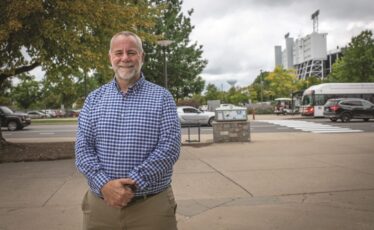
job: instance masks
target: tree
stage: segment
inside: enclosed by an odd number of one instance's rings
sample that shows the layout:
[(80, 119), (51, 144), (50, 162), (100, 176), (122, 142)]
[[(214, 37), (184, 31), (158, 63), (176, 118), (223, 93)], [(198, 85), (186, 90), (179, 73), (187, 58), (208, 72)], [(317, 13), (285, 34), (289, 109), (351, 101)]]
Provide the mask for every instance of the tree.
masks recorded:
[(248, 100), (251, 100), (251, 102), (257, 102), (257, 92), (253, 85), (254, 84), (250, 85), (244, 88), (244, 90), (246, 93), (248, 97)]
[(38, 81), (35, 81), (34, 76), (30, 76), (23, 74), (22, 73), (21, 81), (12, 91), (12, 98), (17, 102), (18, 106), (25, 110), (29, 108), (34, 104), (41, 99), (41, 95), (40, 86)]
[(49, 108), (60, 108), (62, 104), (66, 108), (71, 108), (73, 103), (76, 101), (79, 96), (78, 94), (80, 91), (78, 90), (80, 85), (76, 83), (76, 76), (70, 75), (64, 75), (57, 73), (47, 73), (44, 81), (45, 91), (44, 93), (45, 97), (44, 105)]
[(355, 37), (354, 36), (343, 53), (345, 55), (333, 65), (332, 72), (329, 76), (329, 82), (374, 82), (374, 39), (372, 31), (368, 30), (365, 30)]
[(183, 2), (179, 0), (148, 0), (149, 4), (153, 4), (162, 7), (160, 14), (157, 18), (155, 29), (153, 33), (159, 35), (159, 40), (169, 40), (173, 42), (167, 47), (162, 47), (156, 43), (146, 42), (144, 45), (146, 56), (145, 64), (143, 70), (147, 79), (157, 84), (164, 86), (164, 55), (166, 55), (168, 79), (168, 89), (177, 100), (186, 97), (190, 97), (194, 94), (198, 94), (203, 91), (205, 83), (203, 79), (199, 76), (208, 62), (202, 58), (202, 46), (195, 43), (191, 44), (189, 36), (193, 29), (190, 20), (193, 10), (188, 11), (186, 16), (181, 11), (181, 6)]
[(261, 72), (256, 78), (252, 84), (251, 83), (250, 90), (251, 96), (253, 96), (256, 98), (252, 98), (252, 97), (250, 98), (255, 100), (253, 101), (265, 101), (269, 100), (272, 96), (272, 94), (269, 90), (268, 91), (270, 82), (267, 80), (268, 72)]
[[(131, 0), (81, 0), (69, 1), (41, 0), (17, 1), (6, 0), (0, 2), (0, 90), (4, 81), (19, 74), (27, 72), (39, 66), (46, 72), (55, 72), (67, 76), (75, 72), (80, 71), (88, 73), (90, 71), (98, 72), (111, 78), (111, 71), (108, 64), (108, 45), (111, 37), (117, 32), (124, 30), (136, 31), (144, 40), (154, 40), (155, 36), (144, 31), (154, 26), (153, 19), (157, 9), (152, 6)], [(0, 131), (1, 144), (4, 140)]]
[(312, 76), (305, 79), (298, 80), (297, 85), (297, 90), (303, 91), (311, 86), (320, 84), (326, 82), (326, 80), (321, 80), (321, 78), (314, 76)]
[(221, 94), (218, 89), (214, 84), (208, 84), (206, 88), (206, 90), (205, 97), (207, 101), (210, 100), (217, 100), (221, 98)]
[[(109, 0), (97, 1), (92, 0), (58, 1), (48, 0), (44, 1), (36, 0), (29, 0), (26, 5), (23, 1), (1, 1), (0, 8), (2, 14), (0, 28), (0, 83), (8, 78), (31, 70), (40, 65), (45, 71), (57, 70), (63, 73), (68, 73), (82, 69), (86, 71), (91, 70), (109, 71), (107, 57), (109, 40), (113, 34), (124, 29), (137, 30), (136, 28), (149, 28), (153, 24), (148, 12), (153, 9), (145, 5), (133, 5), (130, 0), (126, 1)], [(142, 37), (151, 38), (148, 34), (138, 31)]]
[(0, 105), (6, 105), (10, 106), (12, 104), (11, 91), (12, 87), (12, 83), (10, 79), (8, 79), (3, 82), (3, 86), (4, 87), (0, 88)]
[(275, 98), (282, 97), (290, 97), (291, 93), (296, 91), (298, 88), (296, 84), (297, 82), (296, 74), (295, 74), (294, 70), (286, 70), (279, 66), (276, 66), (273, 72), (270, 72), (266, 78), (266, 80), (270, 82), (269, 86), (269, 90), (273, 93), (273, 97)]
[(228, 92), (227, 95), (227, 102), (231, 104), (235, 104), (235, 105), (248, 103), (249, 96), (243, 93), (239, 90), (238, 91), (235, 87), (231, 87)]

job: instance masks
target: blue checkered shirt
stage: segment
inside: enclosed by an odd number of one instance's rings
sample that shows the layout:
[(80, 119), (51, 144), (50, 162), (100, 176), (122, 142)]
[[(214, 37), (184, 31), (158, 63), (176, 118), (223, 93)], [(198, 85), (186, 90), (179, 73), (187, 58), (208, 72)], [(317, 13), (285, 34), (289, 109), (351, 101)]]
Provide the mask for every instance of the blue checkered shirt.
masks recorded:
[(174, 99), (168, 91), (161, 87), (145, 80), (143, 76), (125, 93), (121, 93), (115, 80), (92, 92), (87, 98), (79, 116), (75, 150), (77, 167), (86, 177), (91, 190), (101, 197), (101, 189), (109, 180), (121, 178), (131, 178), (137, 182), (138, 188), (136, 196), (161, 192), (170, 185), (173, 166), (179, 157), (181, 136), (179, 120), (177, 114)]

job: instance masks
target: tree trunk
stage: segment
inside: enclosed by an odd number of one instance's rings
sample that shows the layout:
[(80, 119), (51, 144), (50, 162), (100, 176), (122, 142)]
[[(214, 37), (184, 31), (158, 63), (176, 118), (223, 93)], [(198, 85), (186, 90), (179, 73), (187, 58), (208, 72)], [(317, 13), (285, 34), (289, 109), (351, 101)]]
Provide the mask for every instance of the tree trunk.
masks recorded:
[(1, 125), (1, 119), (0, 122), (0, 149), (2, 149), (3, 148), (6, 143), (7, 145), (7, 142), (3, 136), (2, 134)]

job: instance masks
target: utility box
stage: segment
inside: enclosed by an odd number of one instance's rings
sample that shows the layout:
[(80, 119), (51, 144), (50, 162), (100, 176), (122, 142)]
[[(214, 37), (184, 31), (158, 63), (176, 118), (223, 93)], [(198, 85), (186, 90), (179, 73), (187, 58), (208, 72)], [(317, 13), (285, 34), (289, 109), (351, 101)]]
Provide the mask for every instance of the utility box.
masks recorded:
[(247, 109), (243, 107), (238, 107), (230, 105), (231, 106), (226, 106), (217, 108), (215, 111), (215, 119), (217, 122), (224, 121), (247, 121)]
[(222, 105), (215, 110), (215, 121), (212, 123), (213, 127), (213, 139), (215, 143), (226, 142), (250, 142), (250, 124), (247, 120), (247, 109), (243, 107), (238, 107), (231, 105)]

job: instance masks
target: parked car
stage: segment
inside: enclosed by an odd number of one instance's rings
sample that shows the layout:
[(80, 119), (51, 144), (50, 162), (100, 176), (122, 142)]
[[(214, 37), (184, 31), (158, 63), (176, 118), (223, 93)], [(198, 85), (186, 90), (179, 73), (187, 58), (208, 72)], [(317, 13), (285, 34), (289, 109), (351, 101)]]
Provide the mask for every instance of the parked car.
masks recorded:
[(56, 110), (48, 109), (44, 109), (46, 110), (42, 110), (40, 111), (46, 115), (46, 117), (51, 118), (55, 118), (57, 117), (57, 113)]
[(78, 110), (66, 110), (65, 113), (65, 115), (63, 116), (68, 117), (78, 117), (80, 112), (80, 109), (76, 109)]
[(329, 118), (331, 121), (336, 122), (339, 118), (343, 122), (348, 122), (352, 119), (362, 119), (365, 121), (369, 121), (369, 119), (374, 119), (374, 105), (369, 101), (363, 99), (355, 98), (339, 98), (335, 99), (329, 99), (324, 106), (324, 116)]
[(35, 119), (46, 118), (46, 115), (43, 113), (39, 111), (30, 111), (26, 113), (30, 116), (31, 119)]
[(207, 125), (211, 126), (213, 121), (214, 121), (215, 116), (215, 112), (202, 111), (195, 108), (191, 106), (178, 106), (177, 109), (178, 115), (181, 125), (199, 125), (197, 124), (203, 125)]
[(0, 118), (1, 126), (3, 127), (7, 127), (9, 131), (21, 130), (22, 129), (27, 126), (31, 124), (31, 119), (27, 114), (23, 113), (15, 113), (9, 108), (5, 106), (0, 106)]

